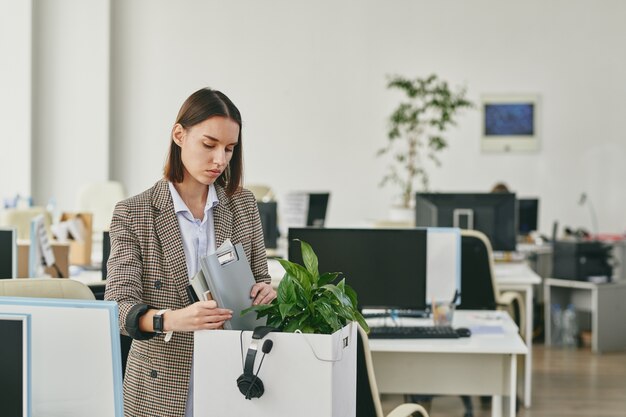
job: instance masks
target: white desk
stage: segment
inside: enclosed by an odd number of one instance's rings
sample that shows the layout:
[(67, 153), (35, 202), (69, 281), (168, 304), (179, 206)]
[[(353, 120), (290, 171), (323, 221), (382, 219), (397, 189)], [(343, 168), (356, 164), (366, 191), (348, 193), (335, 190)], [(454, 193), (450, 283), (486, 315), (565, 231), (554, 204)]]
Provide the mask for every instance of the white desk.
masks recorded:
[[(475, 330), (470, 338), (450, 339), (373, 339), (369, 341), (379, 393), (398, 394), (490, 395), (495, 397), (492, 403), (492, 416), (501, 416), (503, 407), (502, 396), (507, 398), (506, 410), (508, 415), (514, 416), (517, 381), (517, 355), (524, 355), (528, 353), (528, 348), (519, 335), (517, 327), (507, 313), (496, 311), (475, 311), (467, 310), (455, 312), (453, 327), (468, 327)], [(433, 324), (431, 319), (401, 319), (400, 324), (410, 325), (417, 323)], [(482, 334), (476, 326), (485, 330), (497, 328), (504, 330), (497, 334)], [(373, 324), (383, 319), (372, 319), (367, 322)]]
[(527, 408), (531, 406), (532, 380), (532, 343), (533, 321), (533, 285), (537, 285), (541, 284), (541, 277), (533, 271), (526, 262), (499, 262), (494, 264), (494, 273), (498, 287), (502, 290), (520, 292), (524, 296), (525, 304), (525, 320), (524, 339), (528, 348), (528, 353), (525, 358), (524, 373), (524, 406)]
[(596, 353), (625, 350), (626, 344), (626, 281), (619, 281), (603, 284), (597, 284), (581, 281), (549, 278), (544, 281), (544, 311), (546, 335), (546, 345), (551, 346), (551, 307), (554, 302), (565, 308), (571, 303), (577, 311), (589, 312), (591, 316), (592, 351)]

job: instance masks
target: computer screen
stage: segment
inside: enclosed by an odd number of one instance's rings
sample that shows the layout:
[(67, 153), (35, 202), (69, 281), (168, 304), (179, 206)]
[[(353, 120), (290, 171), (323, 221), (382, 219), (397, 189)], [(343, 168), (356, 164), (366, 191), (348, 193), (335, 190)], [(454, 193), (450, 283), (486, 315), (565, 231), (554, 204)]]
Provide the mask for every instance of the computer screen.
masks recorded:
[(324, 227), (330, 193), (309, 193), (309, 200), (307, 216), (307, 221), (306, 225), (316, 227)]
[(277, 244), (279, 233), (277, 215), (277, 201), (271, 201), (267, 202), (257, 201), (258, 209), (263, 230), (264, 242), (266, 248), (275, 249), (277, 248)]
[(416, 227), (457, 227), (463, 229), (473, 229), (483, 232), (490, 240), (493, 250), (500, 251), (512, 251), (516, 250), (517, 232), (517, 210), (515, 193), (416, 193), (415, 205), (416, 213)]
[(0, 313), (0, 400), (2, 415), (20, 417), (30, 416), (30, 374), (29, 315), (8, 314)]
[(426, 244), (427, 234), (425, 229), (353, 229), (311, 228), (290, 228), (288, 236), (288, 259), (293, 262), (302, 263), (300, 243), (293, 239), (299, 239), (311, 245), (318, 258), (320, 272), (341, 272), (341, 277), (346, 277), (346, 283), (354, 289), (357, 294), (359, 308), (392, 308), (422, 311), (426, 310)]
[(0, 279), (11, 278), (17, 278), (17, 253), (18, 249), (17, 244), (17, 232), (16, 228), (10, 228), (2, 227), (0, 230)]
[(528, 235), (530, 232), (538, 230), (539, 199), (535, 198), (524, 198), (517, 200), (518, 210), (518, 233), (521, 235)]
[(121, 353), (117, 303), (109, 301), (14, 297), (0, 297), (0, 313), (11, 314), (29, 314), (30, 320), (31, 405), (33, 416), (58, 416), (123, 417)]

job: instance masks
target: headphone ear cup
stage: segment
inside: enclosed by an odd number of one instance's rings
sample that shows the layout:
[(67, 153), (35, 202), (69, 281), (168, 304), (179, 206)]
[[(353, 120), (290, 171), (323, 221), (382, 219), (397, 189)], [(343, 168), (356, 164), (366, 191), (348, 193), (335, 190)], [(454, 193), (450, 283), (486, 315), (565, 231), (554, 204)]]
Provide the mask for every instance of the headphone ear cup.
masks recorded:
[(246, 374), (242, 374), (237, 380), (237, 385), (240, 391), (245, 397), (247, 399), (258, 398), (262, 396), (264, 392), (264, 387), (262, 381), (258, 377), (251, 375)]

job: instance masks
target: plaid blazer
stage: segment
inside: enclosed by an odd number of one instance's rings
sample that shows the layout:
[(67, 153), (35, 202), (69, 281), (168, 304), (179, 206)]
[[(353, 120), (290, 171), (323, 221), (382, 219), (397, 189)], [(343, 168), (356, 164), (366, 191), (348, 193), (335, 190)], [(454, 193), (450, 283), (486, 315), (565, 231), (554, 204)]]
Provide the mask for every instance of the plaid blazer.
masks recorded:
[[(163, 178), (151, 188), (140, 194), (120, 202), (115, 207), (110, 228), (111, 250), (107, 265), (107, 281), (105, 299), (117, 301), (119, 308), (119, 326), (123, 334), (128, 334), (126, 330), (126, 318), (130, 309), (137, 304), (147, 304), (159, 309), (181, 309), (191, 304), (187, 291), (189, 279), (180, 231), (167, 181)], [(158, 335), (148, 340), (134, 340), (128, 356), (124, 380), (124, 400), (125, 416), (183, 417), (189, 384), (193, 352), (193, 332), (174, 332), (172, 339), (166, 344), (163, 335)], [(215, 185), (219, 203), (213, 208), (216, 244), (217, 248), (229, 237), (234, 244), (242, 243), (256, 281), (270, 282), (268, 271), (261, 223), (255, 198), (250, 191), (244, 190), (230, 199), (222, 187)]]

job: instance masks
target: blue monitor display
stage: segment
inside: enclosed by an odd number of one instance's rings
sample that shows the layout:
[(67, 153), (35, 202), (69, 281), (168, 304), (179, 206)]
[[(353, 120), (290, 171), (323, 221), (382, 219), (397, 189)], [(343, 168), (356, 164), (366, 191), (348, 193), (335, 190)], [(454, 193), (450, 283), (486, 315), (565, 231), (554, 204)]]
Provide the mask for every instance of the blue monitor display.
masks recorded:
[(515, 193), (416, 193), (416, 227), (458, 227), (462, 229), (472, 229), (480, 231), (488, 237), (495, 251), (515, 251), (517, 241), (517, 209)]
[(485, 119), (485, 136), (530, 136), (534, 135), (534, 106), (530, 103), (511, 103), (509, 104), (486, 104), (484, 109)]
[(346, 277), (346, 283), (354, 289), (358, 296), (358, 303), (360, 308), (406, 309), (420, 311), (426, 310), (426, 255), (427, 233), (425, 229), (341, 229), (308, 227), (310, 228), (290, 228), (288, 236), (288, 257), (291, 262), (302, 263), (300, 243), (293, 239), (299, 239), (310, 244), (318, 257), (319, 272), (341, 272), (341, 277)]

